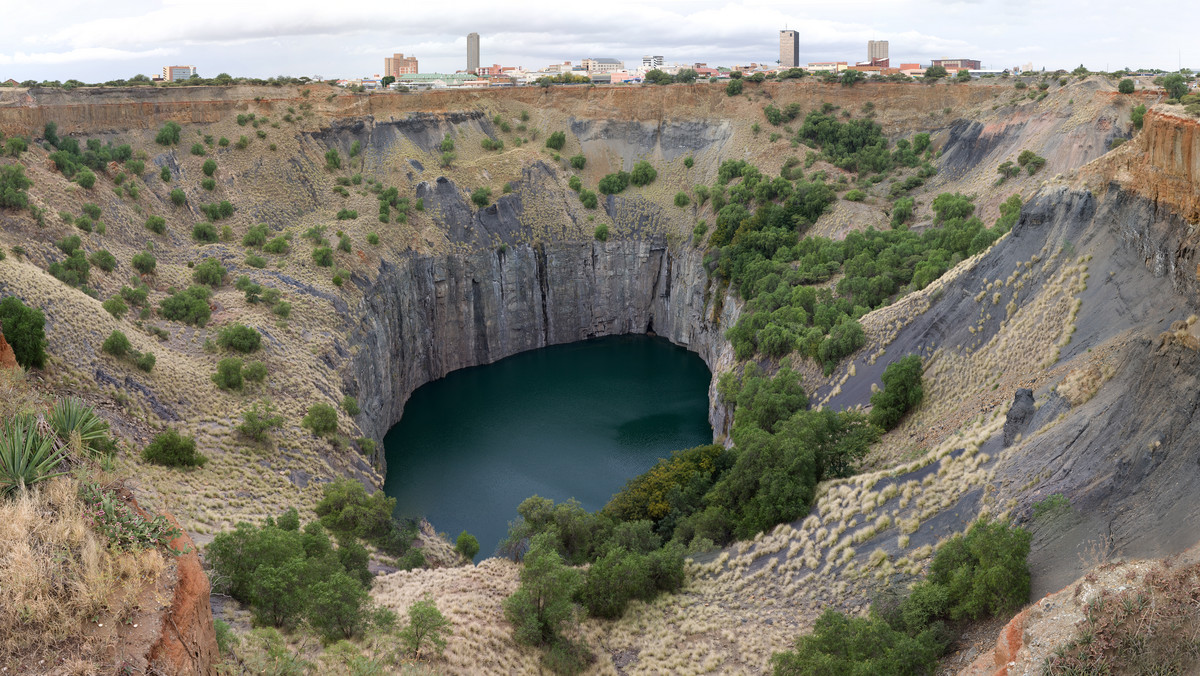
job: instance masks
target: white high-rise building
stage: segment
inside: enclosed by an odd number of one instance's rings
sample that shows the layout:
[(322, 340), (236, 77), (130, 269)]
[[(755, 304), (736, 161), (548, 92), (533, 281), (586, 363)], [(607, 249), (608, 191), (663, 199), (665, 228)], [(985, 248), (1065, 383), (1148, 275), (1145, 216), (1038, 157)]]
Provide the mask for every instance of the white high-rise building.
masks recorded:
[(889, 43), (885, 40), (868, 40), (868, 61), (885, 60), (889, 59)]
[(643, 56), (642, 63), (642, 68), (648, 69), (661, 68), (664, 63), (664, 56)]

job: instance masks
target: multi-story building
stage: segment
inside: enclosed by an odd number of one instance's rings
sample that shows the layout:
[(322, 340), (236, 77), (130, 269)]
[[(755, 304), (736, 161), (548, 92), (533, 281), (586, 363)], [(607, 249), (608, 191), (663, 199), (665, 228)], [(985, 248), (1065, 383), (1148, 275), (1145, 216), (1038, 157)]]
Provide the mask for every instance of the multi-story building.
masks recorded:
[(468, 34), (467, 39), (467, 72), (474, 72), (479, 68), (480, 62), (480, 37), (478, 33), (473, 32)]
[(885, 60), (889, 59), (889, 42), (885, 40), (868, 40), (868, 61), (873, 61), (877, 59)]
[(642, 67), (645, 69), (661, 68), (664, 63), (664, 56), (643, 56), (642, 61)]
[(418, 65), (418, 61), (416, 57), (407, 57), (402, 53), (397, 53), (390, 57), (385, 57), (385, 61), (384, 76), (390, 76), (398, 78), (401, 74), (414, 74), (419, 73)]
[(176, 81), (187, 80), (196, 74), (196, 66), (169, 66), (163, 67), (163, 79), (167, 81)]
[(799, 51), (798, 32), (793, 30), (780, 30), (780, 68), (793, 68), (799, 66)]
[(621, 70), (625, 70), (623, 62), (617, 59), (609, 58), (587, 58), (582, 61), (582, 68), (590, 73), (610, 73)]
[(848, 69), (848, 62), (836, 61), (838, 62), (809, 62), (806, 69), (811, 72), (816, 72), (831, 71), (839, 73)]
[(936, 59), (931, 61), (931, 66), (941, 66), (951, 73), (964, 69), (971, 70), (981, 70), (981, 64), (980, 60), (958, 58), (960, 59)]

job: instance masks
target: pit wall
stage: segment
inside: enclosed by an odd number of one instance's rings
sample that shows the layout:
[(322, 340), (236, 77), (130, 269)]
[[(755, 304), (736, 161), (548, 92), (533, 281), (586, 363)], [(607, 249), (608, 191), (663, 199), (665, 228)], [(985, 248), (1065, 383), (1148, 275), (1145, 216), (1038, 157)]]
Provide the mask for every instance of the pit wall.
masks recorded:
[[(362, 414), (358, 420), (365, 434), (379, 440), (399, 419), (412, 391), (457, 369), (490, 363), (523, 351), (604, 336), (650, 332), (697, 353), (715, 374), (710, 390), (710, 419), (716, 439), (725, 436), (731, 420), (715, 393), (716, 374), (733, 363), (732, 350), (722, 333), (737, 320), (738, 304), (732, 297), (723, 298), (718, 321), (713, 321), (714, 291), (710, 290), (700, 251), (686, 247), (675, 253), (662, 242), (635, 239), (620, 241), (559, 242), (439, 256), (409, 255), (393, 263), (385, 263), (352, 316), (359, 318), (349, 340), (354, 347), (346, 379), (347, 391), (356, 391)], [(383, 450), (380, 444), (373, 462), (383, 468)]]

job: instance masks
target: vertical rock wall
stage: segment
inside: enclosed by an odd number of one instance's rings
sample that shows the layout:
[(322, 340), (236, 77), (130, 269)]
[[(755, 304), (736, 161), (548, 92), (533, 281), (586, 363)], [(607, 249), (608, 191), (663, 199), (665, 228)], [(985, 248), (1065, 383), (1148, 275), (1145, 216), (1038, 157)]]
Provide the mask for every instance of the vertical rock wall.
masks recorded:
[[(737, 302), (725, 298), (719, 322), (712, 321), (713, 301), (699, 251), (687, 247), (677, 255), (663, 243), (643, 240), (567, 242), (507, 247), (504, 251), (484, 250), (470, 255), (412, 256), (381, 266), (380, 274), (353, 315), (358, 319), (350, 341), (356, 348), (348, 375), (347, 390), (357, 390), (364, 433), (378, 439), (399, 419), (408, 396), (418, 387), (459, 368), (489, 363), (525, 350), (610, 335), (652, 332), (697, 353), (714, 372), (732, 361), (732, 351), (722, 333), (737, 317)], [(727, 431), (726, 415), (710, 386), (710, 420), (718, 437)], [(382, 447), (374, 461), (382, 467)]]

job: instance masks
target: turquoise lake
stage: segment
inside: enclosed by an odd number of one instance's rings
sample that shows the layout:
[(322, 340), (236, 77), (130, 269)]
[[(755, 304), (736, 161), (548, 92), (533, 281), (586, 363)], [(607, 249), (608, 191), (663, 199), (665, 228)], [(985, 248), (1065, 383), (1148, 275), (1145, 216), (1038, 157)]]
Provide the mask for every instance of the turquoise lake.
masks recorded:
[(397, 516), (427, 518), (440, 531), (455, 537), (464, 529), (480, 539), (480, 558), (491, 556), (522, 500), (534, 494), (560, 501), (575, 497), (587, 510), (599, 509), (629, 480), (675, 450), (711, 443), (707, 393), (711, 374), (700, 357), (662, 339), (639, 335), (601, 338), (525, 352), (488, 365), (459, 370), (416, 390), (407, 403), (401, 419), (384, 438), (388, 470), (384, 490), (397, 499)]

